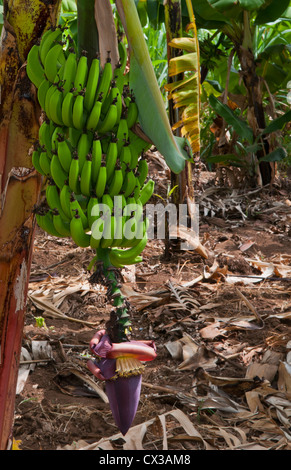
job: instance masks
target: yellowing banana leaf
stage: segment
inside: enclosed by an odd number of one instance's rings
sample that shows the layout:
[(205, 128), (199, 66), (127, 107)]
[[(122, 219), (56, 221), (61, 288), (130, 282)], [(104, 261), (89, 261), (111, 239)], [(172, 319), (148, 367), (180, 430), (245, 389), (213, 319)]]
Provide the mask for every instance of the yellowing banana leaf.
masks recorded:
[(180, 49), (190, 52), (196, 52), (196, 41), (193, 39), (195, 38), (187, 37), (177, 37), (179, 38), (174, 38), (167, 44), (171, 47), (179, 48)]
[(189, 142), (193, 153), (199, 152), (200, 148), (200, 76), (199, 49), (195, 19), (191, 1), (186, 0), (187, 7), (190, 21), (187, 28), (187, 32), (192, 31), (193, 37), (179, 37), (172, 39), (169, 43), (169, 47), (179, 48), (187, 53), (180, 56), (173, 58), (169, 61), (169, 76), (176, 76), (180, 74), (186, 74), (184, 78), (167, 84), (165, 88), (168, 93), (168, 100), (172, 99), (174, 103), (174, 108), (181, 108), (181, 119), (171, 127), (174, 130), (180, 129), (181, 136), (186, 137)]
[[(172, 98), (174, 102), (174, 107), (177, 108), (190, 105), (194, 102), (193, 101), (197, 102), (198, 92), (196, 89), (192, 89), (188, 90), (183, 90), (176, 92), (172, 94)], [(196, 106), (196, 111), (198, 111), (197, 107)]]
[[(196, 74), (193, 74), (189, 77), (184, 78), (183, 80), (179, 80), (174, 82), (165, 84), (164, 88), (169, 94), (173, 91), (178, 89), (182, 87), (193, 87), (196, 80), (197, 80), (198, 74), (199, 73), (194, 73)], [(170, 100), (170, 95), (169, 98)]]
[(170, 169), (175, 173), (179, 173), (184, 169), (186, 160), (189, 158), (184, 148), (187, 142), (185, 138), (177, 138), (173, 134), (165, 108), (163, 100), (152, 65), (137, 11), (134, 0), (117, 0), (116, 3), (119, 15), (127, 36), (130, 54), (130, 76), (129, 74), (130, 88), (133, 90), (139, 110), (139, 120), (143, 131), (151, 140), (163, 156)]
[(169, 71), (168, 69), (169, 76), (173, 76), (182, 73), (190, 71), (197, 71), (198, 69), (198, 57), (197, 52), (192, 52), (194, 53), (190, 53), (180, 56), (171, 59), (169, 63)]

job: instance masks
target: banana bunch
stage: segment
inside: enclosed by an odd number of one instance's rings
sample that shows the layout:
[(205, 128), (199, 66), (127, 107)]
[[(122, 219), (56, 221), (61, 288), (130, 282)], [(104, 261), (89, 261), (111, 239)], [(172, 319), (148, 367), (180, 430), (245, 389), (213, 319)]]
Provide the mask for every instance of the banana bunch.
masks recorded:
[(39, 103), (45, 114), (45, 118), (39, 129), (39, 140), (35, 146), (32, 156), (32, 162), (36, 170), (47, 178), (46, 195), (47, 207), (38, 211), (36, 218), (39, 226), (52, 235), (59, 237), (71, 237), (78, 246), (91, 248), (97, 251), (99, 246), (110, 250), (110, 260), (113, 266), (119, 267), (141, 261), (141, 254), (147, 242), (147, 221), (143, 220), (143, 207), (153, 194), (154, 184), (152, 180), (147, 181), (148, 165), (143, 153), (150, 145), (133, 132), (132, 128), (138, 120), (138, 110), (134, 98), (129, 89), (127, 76), (125, 72), (127, 53), (123, 43), (119, 43), (120, 60), (116, 67), (112, 66), (109, 52), (107, 61), (102, 70), (98, 57), (94, 58), (89, 65), (85, 51), (78, 58), (73, 40), (66, 30), (59, 27), (45, 32), (39, 45), (34, 45), (28, 54), (27, 63), (27, 74), (36, 87)]

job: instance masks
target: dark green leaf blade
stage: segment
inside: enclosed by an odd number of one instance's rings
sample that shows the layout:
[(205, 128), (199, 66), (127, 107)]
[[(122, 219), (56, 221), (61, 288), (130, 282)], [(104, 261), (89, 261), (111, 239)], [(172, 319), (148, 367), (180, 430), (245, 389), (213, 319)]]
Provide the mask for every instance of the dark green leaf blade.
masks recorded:
[(224, 118), (228, 124), (232, 126), (237, 133), (238, 134), (249, 142), (251, 143), (253, 139), (253, 133), (250, 127), (246, 123), (236, 116), (230, 108), (219, 101), (214, 95), (210, 95), (209, 100), (210, 104), (216, 112)]

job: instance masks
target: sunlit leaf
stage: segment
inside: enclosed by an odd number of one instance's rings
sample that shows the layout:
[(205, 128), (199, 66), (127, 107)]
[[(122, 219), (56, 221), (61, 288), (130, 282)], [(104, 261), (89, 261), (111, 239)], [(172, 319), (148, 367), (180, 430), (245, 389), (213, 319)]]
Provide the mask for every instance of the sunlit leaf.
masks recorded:
[(168, 100), (172, 99), (174, 104), (174, 109), (181, 109), (181, 119), (172, 126), (173, 130), (180, 129), (181, 135), (187, 138), (191, 146), (192, 152), (196, 153), (200, 151), (200, 76), (199, 47), (195, 19), (191, 1), (186, 0), (187, 7), (190, 21), (187, 27), (187, 32), (192, 32), (193, 37), (182, 37), (176, 38), (169, 42), (169, 46), (181, 49), (188, 52), (180, 56), (173, 58), (169, 61), (169, 76), (176, 76), (180, 74), (185, 74), (184, 78), (167, 84), (165, 88), (168, 93)]
[(169, 65), (169, 76), (180, 75), (178, 74), (186, 72), (191, 71), (197, 71), (198, 67), (198, 57), (196, 52), (192, 52), (194, 53), (184, 54), (186, 55), (176, 57), (170, 60)]
[(180, 37), (178, 38), (174, 38), (167, 44), (171, 47), (179, 48), (180, 49), (190, 52), (196, 52), (196, 43), (193, 38), (189, 37)]

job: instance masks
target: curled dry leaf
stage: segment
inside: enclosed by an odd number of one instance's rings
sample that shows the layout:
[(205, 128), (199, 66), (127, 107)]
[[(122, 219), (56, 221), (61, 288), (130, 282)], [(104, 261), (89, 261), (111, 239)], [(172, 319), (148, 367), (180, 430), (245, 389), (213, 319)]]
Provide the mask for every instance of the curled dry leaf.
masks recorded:
[(106, 394), (101, 387), (96, 384), (94, 380), (89, 377), (81, 371), (76, 368), (70, 367), (64, 369), (57, 374), (54, 379), (55, 384), (63, 393), (74, 396), (82, 396), (99, 397), (106, 403), (108, 403), (108, 399)]
[(243, 378), (219, 377), (213, 376), (208, 373), (200, 366), (195, 372), (195, 378), (198, 383), (208, 383), (214, 385), (218, 387), (226, 393), (230, 395), (236, 396), (240, 396), (251, 390), (255, 389), (260, 386), (264, 383), (270, 383), (267, 381), (263, 380), (258, 377), (251, 378)]
[[(77, 446), (79, 450), (114, 450), (114, 444), (118, 439), (122, 439), (123, 450), (143, 450), (144, 447), (143, 443), (149, 430), (149, 433), (154, 425), (155, 433), (160, 433), (157, 437), (155, 434), (155, 442), (158, 437), (160, 441), (161, 439), (163, 451), (168, 449), (168, 444), (169, 434), (172, 434), (173, 428), (172, 420), (170, 427), (168, 424), (168, 420), (173, 418), (177, 422), (176, 426), (177, 430), (180, 426), (189, 438), (195, 438), (195, 440), (199, 442), (201, 448), (207, 450), (212, 448), (204, 439), (185, 413), (178, 409), (173, 410), (157, 416), (157, 417), (144, 422), (129, 429), (126, 435), (124, 436), (120, 433), (112, 435), (108, 438), (103, 438), (94, 443), (79, 447), (75, 443), (70, 446), (66, 446), (63, 450), (76, 450)], [(161, 425), (157, 425), (157, 419), (160, 424)]]

